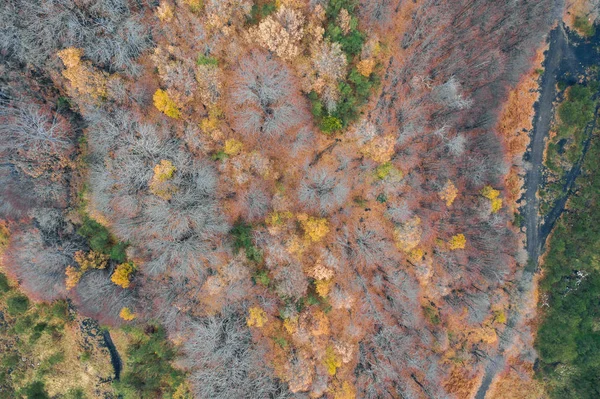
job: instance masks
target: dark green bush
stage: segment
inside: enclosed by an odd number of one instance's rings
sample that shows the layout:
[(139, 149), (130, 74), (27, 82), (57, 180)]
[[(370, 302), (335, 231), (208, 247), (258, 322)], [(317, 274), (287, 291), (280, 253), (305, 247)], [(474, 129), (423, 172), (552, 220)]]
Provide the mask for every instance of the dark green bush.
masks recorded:
[(7, 310), (9, 314), (14, 316), (25, 313), (29, 308), (29, 300), (26, 296), (19, 294), (11, 297), (7, 300)]
[(114, 260), (119, 263), (123, 263), (125, 262), (127, 258), (126, 253), (127, 244), (122, 242), (119, 242), (113, 246), (110, 250), (109, 255), (112, 260)]
[(7, 369), (11, 369), (17, 367), (20, 361), (20, 355), (16, 353), (12, 353), (5, 355), (2, 359), (2, 366)]
[(265, 270), (260, 270), (255, 273), (253, 277), (253, 281), (257, 284), (260, 284), (266, 287), (268, 287), (271, 281), (267, 271)]
[(21, 395), (28, 399), (48, 399), (50, 398), (48, 394), (45, 389), (44, 383), (40, 381), (37, 381), (30, 384), (21, 390)]
[(94, 220), (90, 218), (85, 218), (83, 223), (81, 227), (79, 228), (78, 233), (84, 237), (87, 238), (91, 249), (98, 252), (107, 253), (110, 251), (111, 244), (110, 235), (109, 231), (102, 225)]
[(113, 237), (112, 237), (108, 229), (96, 221), (86, 216), (82, 225), (77, 232), (79, 234), (87, 239), (90, 247), (93, 250), (110, 256), (112, 260), (122, 263), (126, 260), (125, 251), (128, 243), (120, 242)]
[(243, 222), (244, 221), (240, 221), (235, 224), (233, 228), (230, 232), (234, 239), (234, 250), (237, 254), (242, 247), (245, 251), (247, 259), (259, 263), (262, 261), (262, 254), (260, 250), (254, 245), (252, 238), (252, 226)]
[(85, 399), (86, 397), (84, 392), (83, 389), (79, 388), (71, 388), (66, 394), (65, 398), (68, 399)]

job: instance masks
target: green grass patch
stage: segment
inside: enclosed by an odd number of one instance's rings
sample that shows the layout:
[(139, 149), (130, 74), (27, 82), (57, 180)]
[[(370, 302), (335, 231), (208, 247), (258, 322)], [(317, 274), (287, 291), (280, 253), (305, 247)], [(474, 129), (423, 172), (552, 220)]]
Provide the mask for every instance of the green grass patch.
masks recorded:
[(595, 35), (596, 29), (594, 25), (587, 16), (576, 16), (574, 22), (574, 27), (582, 36), (586, 37), (590, 37)]

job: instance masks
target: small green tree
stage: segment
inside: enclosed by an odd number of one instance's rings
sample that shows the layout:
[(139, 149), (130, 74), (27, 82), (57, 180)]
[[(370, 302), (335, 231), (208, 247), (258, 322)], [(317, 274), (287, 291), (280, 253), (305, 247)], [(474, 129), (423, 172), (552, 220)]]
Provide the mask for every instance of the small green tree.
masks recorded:
[(322, 119), (321, 126), (321, 130), (324, 132), (328, 133), (332, 133), (338, 130), (342, 129), (342, 121), (338, 118), (334, 116), (326, 116)]

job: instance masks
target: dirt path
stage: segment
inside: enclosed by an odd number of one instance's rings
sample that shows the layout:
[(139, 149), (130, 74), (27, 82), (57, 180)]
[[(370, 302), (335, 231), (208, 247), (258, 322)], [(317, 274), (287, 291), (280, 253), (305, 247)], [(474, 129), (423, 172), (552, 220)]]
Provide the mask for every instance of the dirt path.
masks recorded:
[[(530, 164), (530, 168), (526, 174), (525, 181), (525, 193), (523, 198), (525, 202), (521, 210), (525, 220), (526, 234), (526, 248), (530, 261), (518, 282), (517, 292), (520, 297), (526, 297), (533, 287), (533, 277), (536, 270), (543, 243), (540, 226), (538, 189), (542, 181), (542, 164), (545, 147), (545, 139), (549, 131), (553, 114), (553, 103), (556, 93), (557, 76), (560, 70), (562, 62), (576, 63), (575, 56), (570, 48), (567, 36), (563, 29), (560, 25), (552, 31), (549, 36), (550, 45), (544, 64), (544, 70), (540, 90), (540, 97), (535, 107), (535, 116), (530, 144), (525, 157)], [(496, 375), (504, 369), (506, 364), (505, 351), (512, 345), (516, 327), (520, 324), (522, 316), (517, 303), (514, 311), (510, 312), (505, 330), (500, 335), (500, 343), (498, 352), (494, 357), (489, 359), (482, 382), (476, 394), (476, 399), (484, 399), (490, 386)]]

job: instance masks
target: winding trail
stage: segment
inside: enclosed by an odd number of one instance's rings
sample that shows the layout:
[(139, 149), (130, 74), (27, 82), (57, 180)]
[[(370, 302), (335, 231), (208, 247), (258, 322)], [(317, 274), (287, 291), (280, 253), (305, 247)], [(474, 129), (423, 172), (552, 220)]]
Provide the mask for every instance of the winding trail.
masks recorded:
[[(525, 193), (521, 201), (525, 201), (521, 211), (525, 219), (526, 235), (526, 249), (530, 260), (517, 283), (517, 297), (522, 298), (528, 296), (533, 288), (533, 278), (538, 266), (538, 261), (545, 239), (541, 234), (539, 208), (538, 189), (543, 182), (542, 165), (545, 146), (545, 139), (549, 131), (553, 114), (553, 102), (556, 96), (556, 85), (562, 62), (572, 66), (576, 65), (576, 58), (570, 46), (566, 32), (561, 24), (550, 32), (549, 39), (550, 44), (544, 63), (544, 71), (540, 88), (540, 97), (535, 106), (535, 115), (530, 143), (524, 159), (531, 165), (525, 176)], [(513, 344), (516, 326), (520, 324), (523, 316), (519, 308), (518, 301), (514, 301), (514, 306), (508, 317), (506, 327), (499, 337), (500, 341), (498, 352), (494, 357), (489, 359), (482, 382), (476, 394), (475, 399), (484, 399), (495, 376), (505, 368), (506, 364), (505, 352)]]

